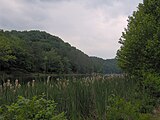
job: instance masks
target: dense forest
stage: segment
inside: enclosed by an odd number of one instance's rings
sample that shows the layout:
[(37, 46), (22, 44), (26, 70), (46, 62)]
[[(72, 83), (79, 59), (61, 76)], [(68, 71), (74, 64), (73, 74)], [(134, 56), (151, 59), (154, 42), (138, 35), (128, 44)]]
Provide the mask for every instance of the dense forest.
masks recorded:
[(4, 71), (8, 73), (18, 72), (27, 73), (50, 73), (61, 74), (65, 73), (68, 74), (75, 73), (79, 74), (94, 73), (107, 73), (105, 74), (114, 73), (120, 73), (121, 71), (118, 67), (115, 59), (111, 59), (105, 60), (100, 58), (94, 57), (90, 57), (81, 51), (67, 43), (66, 43), (60, 38), (56, 36), (50, 35), (50, 34), (43, 31), (15, 31), (17, 30), (7, 31), (1, 30), (0, 33), (0, 71)]

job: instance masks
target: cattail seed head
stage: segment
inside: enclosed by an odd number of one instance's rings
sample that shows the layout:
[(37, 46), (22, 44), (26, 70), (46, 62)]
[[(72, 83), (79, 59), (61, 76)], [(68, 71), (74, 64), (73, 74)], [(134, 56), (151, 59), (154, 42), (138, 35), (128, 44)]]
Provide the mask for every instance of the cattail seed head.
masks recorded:
[(21, 84), (18, 84), (18, 88), (22, 87), (21, 86)]
[(7, 87), (10, 87), (10, 80), (8, 78), (7, 83)]
[(27, 85), (27, 87), (30, 87), (30, 82), (28, 82)]
[(48, 76), (47, 79), (47, 84), (49, 84), (50, 78), (52, 76)]
[(35, 85), (35, 80), (32, 80), (32, 87), (36, 86)]
[(18, 79), (16, 79), (15, 82), (15, 87), (18, 87), (19, 86)]
[(16, 93), (16, 90), (14, 88), (13, 93)]

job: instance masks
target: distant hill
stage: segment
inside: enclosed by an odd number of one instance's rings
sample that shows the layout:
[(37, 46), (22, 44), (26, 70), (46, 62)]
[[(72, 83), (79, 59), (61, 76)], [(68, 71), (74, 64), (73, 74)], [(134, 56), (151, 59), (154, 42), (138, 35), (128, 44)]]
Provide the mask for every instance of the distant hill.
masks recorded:
[(81, 51), (67, 43), (66, 43), (60, 38), (56, 36), (51, 35), (43, 31), (14, 31), (16, 30), (9, 31), (5, 31), (1, 30), (0, 33), (0, 71), (5, 71), (11, 73), (15, 71), (28, 72), (50, 73), (57, 73), (55, 74), (64, 73), (78, 73), (82, 74), (91, 73), (119, 73), (120, 69), (117, 67), (115, 59), (107, 60), (95, 57), (90, 57)]
[(122, 73), (121, 69), (118, 67), (117, 60), (115, 59), (107, 59), (105, 60), (101, 58), (95, 57), (90, 57), (92, 61), (94, 68), (95, 70), (96, 68), (97, 72), (107, 74), (118, 74)]
[(104, 69), (104, 73), (109, 74), (116, 74), (114, 73), (118, 74), (122, 73), (122, 70), (118, 67), (117, 60), (115, 59), (108, 59), (104, 61), (106, 62), (105, 63), (103, 71)]

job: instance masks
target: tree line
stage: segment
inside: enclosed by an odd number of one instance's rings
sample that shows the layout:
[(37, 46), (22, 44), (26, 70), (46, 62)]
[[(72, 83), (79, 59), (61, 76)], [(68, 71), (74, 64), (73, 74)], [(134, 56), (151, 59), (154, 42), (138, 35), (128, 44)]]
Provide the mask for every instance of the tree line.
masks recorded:
[(17, 71), (27, 73), (25, 72), (40, 73), (51, 73), (60, 74), (67, 73), (65, 74), (75, 73), (79, 74), (94, 73), (117, 73), (121, 72), (119, 68), (117, 66), (116, 61), (115, 59), (105, 60), (100, 58), (94, 57), (90, 57), (81, 51), (67, 43), (66, 43), (60, 38), (56, 36), (50, 35), (50, 34), (43, 31), (34, 30), (30, 31), (15, 31), (17, 30), (7, 31), (1, 30), (0, 33), (0, 70), (5, 72), (12, 73)]

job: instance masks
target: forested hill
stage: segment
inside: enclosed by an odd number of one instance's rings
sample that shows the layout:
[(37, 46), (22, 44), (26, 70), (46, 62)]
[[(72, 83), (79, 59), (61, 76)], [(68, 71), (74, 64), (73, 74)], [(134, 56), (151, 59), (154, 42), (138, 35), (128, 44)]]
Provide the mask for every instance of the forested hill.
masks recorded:
[(0, 71), (4, 71), (10, 73), (17, 72), (15, 71), (25, 72), (29, 72), (50, 73), (82, 73), (80, 74), (89, 73), (119, 73), (120, 71), (118, 67), (117, 69), (116, 60), (114, 59), (108, 60), (104, 60), (100, 58), (92, 57), (90, 57), (79, 50), (72, 46), (68, 43), (66, 43), (61, 39), (60, 38), (41, 31), (5, 31), (1, 30), (0, 33)]

